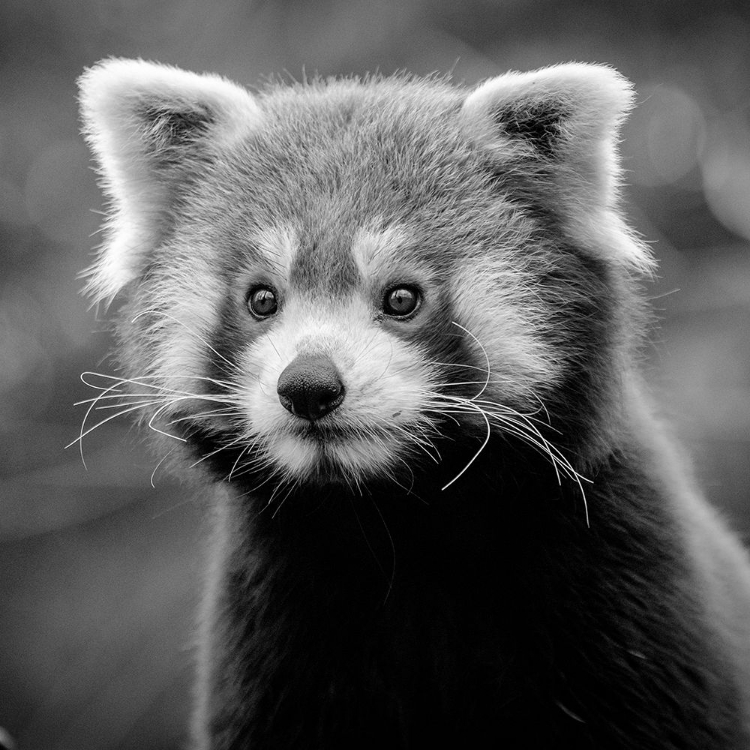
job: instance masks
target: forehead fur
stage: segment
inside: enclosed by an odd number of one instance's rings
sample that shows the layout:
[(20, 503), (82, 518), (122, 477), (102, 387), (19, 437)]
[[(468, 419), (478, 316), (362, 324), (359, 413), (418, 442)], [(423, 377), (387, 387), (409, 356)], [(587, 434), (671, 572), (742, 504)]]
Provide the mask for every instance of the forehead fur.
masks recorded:
[(431, 205), (469, 175), (459, 173), (459, 162), (468, 159), (471, 151), (460, 133), (455, 115), (461, 103), (458, 93), (444, 85), (384, 80), (361, 84), (346, 80), (272, 91), (258, 101), (265, 114), (267, 125), (237, 145), (234, 162), (227, 165), (244, 181), (254, 214), (271, 222), (281, 208), (299, 223), (301, 231), (315, 239), (333, 225), (339, 233), (358, 228), (380, 214), (388, 221), (398, 221)]
[[(498, 232), (501, 197), (492, 191), (486, 171), (482, 169), (482, 157), (464, 135), (458, 115), (463, 98), (461, 92), (443, 82), (382, 79), (365, 82), (337, 81), (271, 90), (259, 99), (266, 126), (246, 136), (202, 182), (199, 193), (188, 207), (191, 216), (206, 220), (242, 255), (253, 237), (280, 223), (290, 228), (296, 238), (295, 265), (298, 270), (329, 269), (344, 283), (357, 271), (350, 258), (356, 246), (359, 261), (382, 264), (389, 255), (419, 252), (420, 257), (437, 269), (448, 266), (448, 251), (457, 246), (456, 237)], [(405, 235), (417, 239), (405, 243)]]

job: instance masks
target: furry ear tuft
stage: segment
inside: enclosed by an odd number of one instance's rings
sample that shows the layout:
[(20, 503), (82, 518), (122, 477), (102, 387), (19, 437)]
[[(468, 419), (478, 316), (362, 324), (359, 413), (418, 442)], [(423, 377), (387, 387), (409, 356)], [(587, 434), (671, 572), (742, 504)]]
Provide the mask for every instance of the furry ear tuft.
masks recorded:
[(87, 290), (96, 302), (111, 300), (125, 284), (137, 277), (147, 255), (157, 245), (169, 223), (171, 206), (185, 178), (212, 157), (220, 148), (260, 122), (261, 113), (253, 97), (244, 89), (218, 76), (194, 74), (172, 67), (136, 60), (111, 59), (100, 63), (85, 72), (79, 80), (81, 110), (86, 138), (98, 162), (103, 187), (112, 204), (105, 242), (94, 265), (89, 271)]
[(618, 174), (614, 145), (619, 125), (631, 107), (633, 100), (632, 86), (612, 68), (585, 64), (566, 64), (527, 73), (510, 73), (488, 80), (471, 93), (464, 102), (463, 114), (475, 137), (487, 147), (510, 148), (531, 158), (537, 157), (548, 161), (552, 169), (557, 166), (577, 174), (590, 184), (589, 193), (600, 200), (610, 201)]
[[(614, 218), (602, 219), (602, 212), (612, 213), (617, 205), (620, 171), (616, 147), (619, 126), (633, 105), (634, 95), (631, 84), (611, 67), (571, 63), (525, 73), (508, 73), (486, 81), (467, 96), (463, 104), (462, 115), (468, 136), (500, 162), (526, 164), (532, 174), (543, 175), (556, 186), (564, 214), (576, 234), (598, 241), (599, 231), (594, 224), (612, 225)], [(625, 247), (621, 240), (613, 258), (642, 271), (650, 269), (651, 261), (647, 250), (633, 238)]]

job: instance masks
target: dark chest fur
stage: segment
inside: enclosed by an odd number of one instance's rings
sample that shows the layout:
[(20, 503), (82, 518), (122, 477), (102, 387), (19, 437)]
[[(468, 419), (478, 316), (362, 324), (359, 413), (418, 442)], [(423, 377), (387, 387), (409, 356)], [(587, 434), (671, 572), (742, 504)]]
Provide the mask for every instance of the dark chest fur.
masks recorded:
[(727, 665), (711, 654), (691, 572), (672, 522), (656, 508), (648, 479), (614, 464), (588, 494), (592, 526), (587, 527), (578, 488), (556, 485), (547, 465), (527, 466), (537, 478), (513, 485), (493, 480), (492, 458), (487, 456), (471, 480), (441, 494), (427, 485), (422, 497), (354, 496), (335, 492), (291, 496), (277, 514), (257, 512), (257, 505), (234, 507), (234, 519), (249, 544), (233, 551), (224, 583), (221, 634), (229, 659), (215, 670), (214, 715), (215, 748), (449, 748), (740, 748), (744, 741), (735, 719), (738, 698), (726, 677)]

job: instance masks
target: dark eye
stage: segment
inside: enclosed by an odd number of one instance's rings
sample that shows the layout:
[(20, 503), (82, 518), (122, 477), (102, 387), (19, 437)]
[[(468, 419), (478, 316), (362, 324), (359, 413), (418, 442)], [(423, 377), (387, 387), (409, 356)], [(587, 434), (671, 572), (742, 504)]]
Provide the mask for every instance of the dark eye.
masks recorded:
[(413, 313), (419, 305), (421, 298), (419, 291), (415, 287), (409, 286), (396, 286), (387, 291), (384, 297), (383, 304), (383, 310), (387, 315), (395, 317), (406, 317)]
[(275, 291), (269, 287), (265, 286), (258, 286), (251, 289), (247, 297), (247, 306), (251, 314), (257, 318), (266, 318), (276, 313), (278, 308), (278, 303)]

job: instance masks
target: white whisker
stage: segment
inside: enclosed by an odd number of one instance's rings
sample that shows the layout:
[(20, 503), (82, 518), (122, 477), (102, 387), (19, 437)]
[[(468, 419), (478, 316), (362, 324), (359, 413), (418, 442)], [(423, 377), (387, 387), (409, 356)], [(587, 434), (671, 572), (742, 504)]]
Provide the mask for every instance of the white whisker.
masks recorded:
[(485, 413), (481, 410), (478, 411), (484, 419), (487, 427), (487, 431), (483, 442), (478, 451), (473, 456), (459, 473), (450, 481), (446, 485), (442, 487), (443, 492), (461, 477), (470, 467), (486, 447), (490, 439), (491, 431), (491, 427), (488, 419)]
[(452, 320), (452, 324), (460, 328), (470, 336), (480, 348), (485, 358), (486, 364), (486, 379), (479, 393), (474, 396), (472, 400), (479, 398), (484, 392), (488, 386), (490, 381), (490, 360), (485, 348), (474, 334), (463, 326)]
[[(533, 411), (525, 413), (506, 405), (482, 397), (490, 385), (497, 382), (492, 379), (490, 362), (486, 349), (473, 333), (460, 324), (451, 322), (472, 338), (484, 355), (486, 367), (436, 362), (432, 364), (438, 367), (468, 367), (484, 373), (482, 382), (469, 380), (444, 382), (440, 390), (424, 392), (422, 407), (427, 413), (432, 412), (445, 419), (450, 419), (458, 424), (461, 416), (482, 419), (486, 428), (484, 437), (479, 448), (471, 457), (463, 468), (443, 487), (444, 491), (463, 476), (486, 448), (491, 438), (493, 423), (500, 433), (519, 439), (549, 459), (558, 484), (562, 484), (563, 478), (574, 481), (578, 486), (583, 499), (587, 526), (589, 522), (588, 505), (582, 483), (591, 481), (579, 473), (559, 449), (544, 436), (542, 428), (559, 433), (551, 424), (550, 416), (542, 399), (533, 394), (539, 406)], [(466, 387), (474, 385), (479, 386), (478, 392), (470, 397), (451, 395), (441, 391), (453, 387)]]
[(151, 487), (155, 489), (155, 476), (158, 470), (166, 460), (172, 452), (170, 451), (162, 457), (156, 465), (153, 470), (150, 477), (150, 481)]
[(136, 321), (140, 318), (149, 315), (160, 316), (176, 323), (184, 328), (199, 341), (229, 366), (230, 371), (237, 371), (237, 366), (221, 354), (202, 336), (196, 331), (182, 321), (168, 313), (157, 309), (152, 308), (143, 311), (139, 313), (133, 318), (132, 322)]
[(203, 455), (191, 464), (191, 468), (192, 468), (220, 453), (221, 451), (229, 449), (238, 443), (244, 438), (240, 436), (226, 444), (224, 444), (212, 451)]
[(234, 474), (239, 464), (239, 463), (248, 452), (250, 450), (253, 443), (248, 442), (243, 448), (238, 455), (233, 464), (227, 477), (227, 481), (231, 482)]

